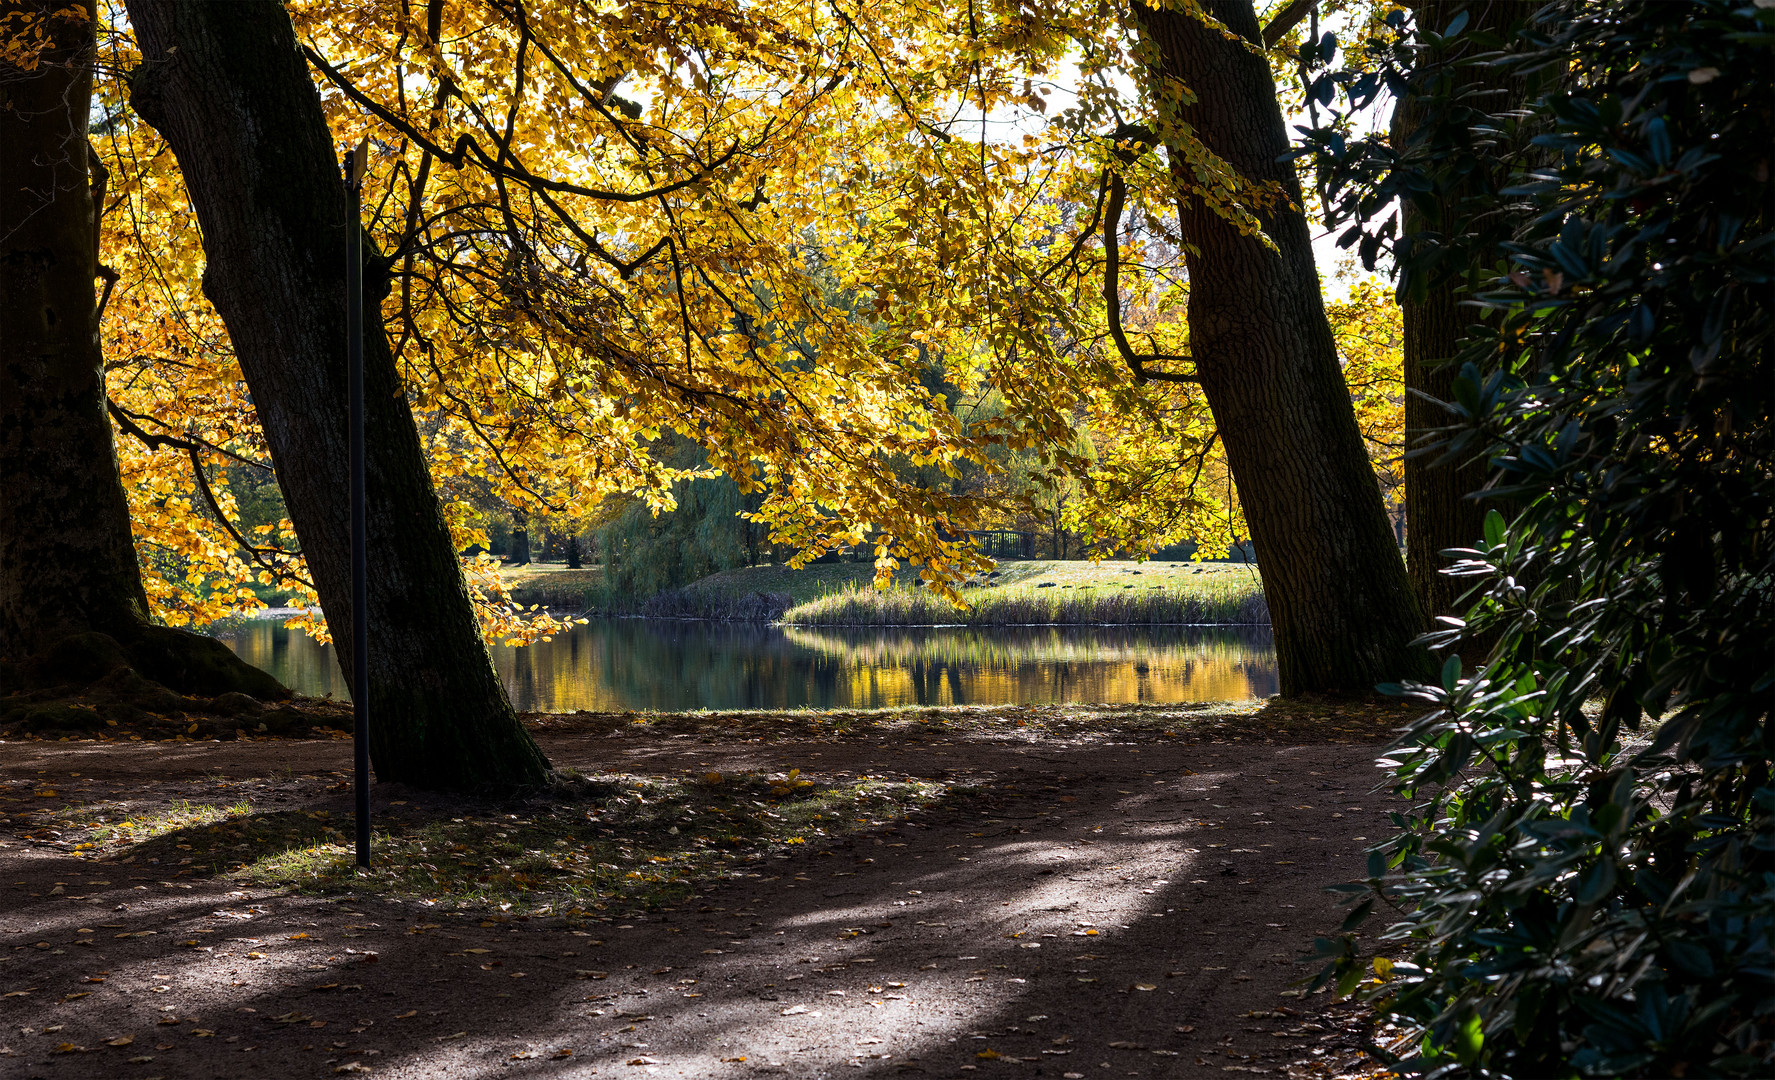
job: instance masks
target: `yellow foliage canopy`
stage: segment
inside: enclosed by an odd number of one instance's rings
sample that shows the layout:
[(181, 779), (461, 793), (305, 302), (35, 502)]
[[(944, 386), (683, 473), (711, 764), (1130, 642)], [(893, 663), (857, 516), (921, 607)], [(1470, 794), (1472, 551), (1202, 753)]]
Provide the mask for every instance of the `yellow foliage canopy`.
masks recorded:
[[(1136, 381), (1105, 335), (1103, 205), (1112, 180), (1125, 187), (1116, 309), (1141, 352), (1185, 358), (1172, 374), (1189, 377), (1173, 207), (1180, 193), (1206, 200), (1251, 231), (1268, 192), (1245, 182), (1165, 118), (1194, 88), (1140, 81), (1126, 10), (1044, 4), (936, 6), (889, 2), (652, 4), (303, 0), (290, 6), (338, 143), (371, 145), (365, 208), (383, 317), (460, 548), (487, 541), (466, 492), (477, 483), (535, 517), (570, 516), (624, 491), (669, 510), (676, 470), (650, 452), (667, 431), (701, 443), (709, 465), (764, 496), (755, 517), (806, 559), (836, 544), (874, 543), (882, 576), (909, 559), (941, 590), (985, 562), (961, 535), (995, 506), (907, 476), (906, 463), (952, 476), (965, 460), (993, 473), (1018, 453), (1049, 485), (1076, 484), (1070, 521), (1102, 545), (1142, 552), (1183, 536), (1223, 550), (1243, 529), (1206, 403), (1188, 381)], [(127, 108), (122, 76), (141, 61), (125, 21), (113, 10), (101, 34), (99, 154), (110, 172), (101, 255), (116, 276), (102, 319), (121, 460), (157, 612), (173, 622), (202, 622), (258, 604), (248, 584), (279, 582), (314, 604), (287, 520), (240, 537), (230, 477), (271, 464), (224, 328), (202, 295), (203, 249), (171, 153)], [(1371, 446), (1388, 439), (1386, 354), (1382, 295), (1371, 288), (1335, 317)], [(515, 611), (486, 560), (470, 566), (489, 636), (534, 637), (559, 624)], [(1161, 131), (1189, 162), (1180, 181), (1158, 154), (1126, 155), (1128, 128)], [(991, 415), (960, 407), (964, 403), (995, 395)]]

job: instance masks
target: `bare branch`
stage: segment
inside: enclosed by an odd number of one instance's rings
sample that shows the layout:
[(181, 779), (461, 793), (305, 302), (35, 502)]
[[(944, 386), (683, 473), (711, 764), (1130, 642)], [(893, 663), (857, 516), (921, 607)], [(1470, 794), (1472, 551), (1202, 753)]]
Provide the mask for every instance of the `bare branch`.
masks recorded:
[(1293, 0), (1276, 14), (1262, 30), (1261, 35), (1265, 48), (1273, 48), (1318, 5), (1318, 0)]
[(454, 168), (462, 168), (471, 156), (490, 172), (518, 182), (533, 190), (545, 190), (616, 202), (638, 202), (660, 197), (701, 183), (740, 153), (745, 145), (738, 141), (722, 155), (707, 163), (692, 158), (698, 170), (690, 177), (639, 192), (626, 192), (594, 188), (539, 176), (531, 172), (513, 157), (507, 165), (501, 159), (510, 157), (502, 147), (498, 157), (491, 155), (473, 138), (466, 134), (459, 135), (454, 148), (445, 148), (362, 92), (312, 48), (304, 46), (303, 51), (308, 60), (349, 98), (417, 144)]
[(1126, 194), (1125, 181), (1113, 169), (1109, 173), (1109, 190), (1102, 235), (1105, 249), (1105, 269), (1103, 295), (1106, 307), (1109, 331), (1119, 353), (1134, 375), (1137, 385), (1153, 380), (1183, 383), (1200, 383), (1196, 377), (1176, 373), (1147, 370), (1146, 364), (1167, 361), (1190, 361), (1190, 357), (1165, 354), (1136, 354), (1128, 343), (1121, 319), (1119, 289), (1120, 254), (1118, 232)]

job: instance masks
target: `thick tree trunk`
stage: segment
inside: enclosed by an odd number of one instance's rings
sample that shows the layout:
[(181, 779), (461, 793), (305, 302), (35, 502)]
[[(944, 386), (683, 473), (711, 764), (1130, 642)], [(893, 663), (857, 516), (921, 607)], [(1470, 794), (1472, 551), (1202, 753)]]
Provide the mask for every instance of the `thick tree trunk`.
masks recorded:
[[(1457, 601), (1468, 586), (1441, 572), (1452, 561), (1439, 553), (1448, 548), (1473, 547), (1482, 536), (1486, 506), (1473, 497), (1487, 478), (1482, 460), (1442, 462), (1440, 452), (1407, 454), (1404, 465), (1408, 568), (1423, 618), (1456, 613)], [(1435, 429), (1449, 425), (1455, 418), (1439, 403), (1451, 401), (1456, 368), (1447, 362), (1456, 355), (1465, 327), (1472, 320), (1460, 307), (1457, 291), (1471, 262), (1491, 263), (1491, 252), (1464, 252), (1465, 257), (1446, 261), (1415, 276), (1401, 291), (1406, 438), (1408, 449), (1419, 449)], [(1467, 33), (1500, 31), (1540, 5), (1522, 0), (1422, 0), (1416, 4), (1418, 25), (1441, 33), (1462, 9), (1468, 13)], [(1457, 190), (1428, 211), (1408, 201), (1403, 208), (1403, 236), (1441, 243), (1451, 239), (1446, 232), (1454, 201), (1476, 193)], [(1503, 111), (1510, 81), (1475, 67), (1454, 67), (1449, 72), (1457, 93), (1490, 89), (1501, 96), (1477, 104), (1491, 111)], [(1409, 95), (1397, 102), (1389, 136), (1401, 151), (1419, 124), (1421, 109)]]
[(63, 665), (55, 657), (119, 654), (93, 637), (106, 634), (122, 646), (122, 657), (141, 674), (185, 694), (216, 694), (241, 691), (272, 699), (289, 694), (275, 679), (245, 664), (215, 639), (151, 624), (107, 411), (94, 284), (97, 261), (96, 211), (89, 159), (88, 120), (92, 93), (95, 29), (91, 20), (49, 14), (68, 7), (55, 1), (0, 2), (0, 25), (17, 34), (31, 23), (45, 30), (49, 46), (31, 72), (0, 64), (0, 658), (19, 661), (79, 634), (84, 644), (62, 649), (32, 667), (47, 686), (86, 682), (108, 670), (104, 663)]
[[(94, 24), (63, 17), (44, 20), (54, 43), (31, 73), (0, 65), (0, 303), (0, 533), (0, 652), (17, 658), (67, 634), (146, 623), (148, 611), (107, 414), (95, 299), (95, 213), (89, 183), (88, 119), (93, 77)], [(41, 19), (60, 4), (0, 2), (0, 26), (14, 26), (9, 16)]]
[[(1291, 166), (1278, 160), (1290, 147), (1250, 0), (1204, 0), (1202, 7), (1245, 41), (1233, 41), (1185, 12), (1136, 6), (1139, 23), (1160, 77), (1180, 81), (1198, 96), (1177, 114), (1209, 148), (1251, 181), (1275, 183), (1295, 204), (1269, 211), (1263, 223), (1278, 252), (1239, 232), (1199, 200), (1185, 196), (1178, 205), (1189, 274), (1188, 328), (1196, 370), (1225, 446), (1263, 575), (1284, 694), (1369, 691), (1377, 683), (1424, 672), (1426, 656), (1410, 645), (1420, 620), (1358, 429), (1323, 306), (1297, 179)], [(1181, 154), (1172, 152), (1173, 169), (1181, 182), (1192, 178)]]
[[(131, 104), (166, 137), (179, 162), (203, 231), (208, 262), (203, 287), (227, 326), (277, 466), (280, 483), (344, 666), (351, 654), (347, 401), (344, 295), (349, 208), (322, 109), (286, 12), (275, 2), (133, 0), (127, 5), (144, 60), (131, 77)], [(514, 787), (543, 781), (548, 763), (514, 716), (482, 640), (386, 336), (379, 328), (365, 336), (369, 579), (371, 754), (379, 778), (434, 788)]]
[[(1485, 507), (1471, 496), (1484, 485), (1484, 462), (1442, 462), (1439, 453), (1408, 455), (1404, 463), (1407, 562), (1414, 591), (1423, 619), (1455, 613), (1456, 602), (1468, 585), (1441, 572), (1452, 561), (1439, 553), (1447, 548), (1472, 547), (1482, 538)], [(1439, 402), (1450, 402), (1456, 369), (1445, 362), (1456, 354), (1466, 321), (1453, 288), (1458, 282), (1439, 274), (1421, 298), (1402, 297), (1405, 437), (1409, 448), (1418, 448), (1429, 431), (1451, 424), (1453, 417)], [(1423, 226), (1417, 214), (1408, 208), (1403, 216), (1406, 233)]]

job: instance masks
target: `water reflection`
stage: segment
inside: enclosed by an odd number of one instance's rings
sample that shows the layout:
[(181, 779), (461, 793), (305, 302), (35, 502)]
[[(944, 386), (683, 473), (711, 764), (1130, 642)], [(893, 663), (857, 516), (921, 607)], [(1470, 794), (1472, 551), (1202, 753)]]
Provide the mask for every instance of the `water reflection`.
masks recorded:
[[(494, 647), (494, 662), (518, 710), (543, 712), (818, 707), (875, 707), (914, 704), (1113, 703), (1231, 700), (1273, 695), (1278, 688), (1269, 628), (1205, 627), (810, 628), (636, 620), (592, 622), (554, 640), (522, 648)], [(348, 696), (329, 648), (270, 619), (248, 624), (224, 638), (239, 654), (304, 694)]]

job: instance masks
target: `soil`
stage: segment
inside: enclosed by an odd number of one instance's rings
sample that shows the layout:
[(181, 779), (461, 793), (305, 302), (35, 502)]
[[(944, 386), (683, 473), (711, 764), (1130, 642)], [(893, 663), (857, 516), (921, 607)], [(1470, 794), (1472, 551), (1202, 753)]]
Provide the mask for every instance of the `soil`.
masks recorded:
[[(55, 837), (0, 819), (0, 1072), (20, 1078), (320, 1077), (368, 1072), (389, 1077), (899, 1076), (1198, 1077), (1239, 1072), (1317, 1078), (1370, 1072), (1363, 1016), (1297, 984), (1318, 968), (1299, 960), (1343, 912), (1324, 886), (1361, 876), (1366, 843), (1383, 838), (1394, 801), (1375, 790), (1384, 723), (1368, 727), (1377, 738), (1300, 734), (1284, 741), (1208, 733), (1194, 742), (1143, 736), (1024, 740), (791, 737), (768, 741), (688, 735), (611, 733), (564, 721), (536, 728), (556, 766), (644, 775), (771, 770), (792, 763), (814, 780), (846, 774), (965, 782), (972, 795), (828, 842), (782, 849), (671, 909), (620, 913), (605, 921), (444, 911), (420, 902), (278, 893), (70, 852)], [(350, 813), (349, 741), (7, 742), (0, 778), (14, 797), (54, 783), (60, 798), (151, 806), (209, 797), (220, 788), (259, 807)], [(378, 784), (374, 813), (395, 804), (447, 816), (452, 804), (434, 795)]]

